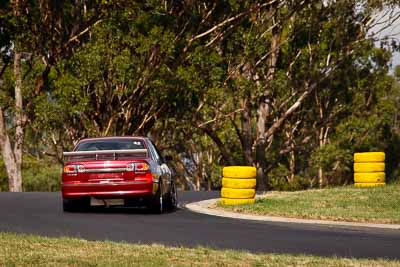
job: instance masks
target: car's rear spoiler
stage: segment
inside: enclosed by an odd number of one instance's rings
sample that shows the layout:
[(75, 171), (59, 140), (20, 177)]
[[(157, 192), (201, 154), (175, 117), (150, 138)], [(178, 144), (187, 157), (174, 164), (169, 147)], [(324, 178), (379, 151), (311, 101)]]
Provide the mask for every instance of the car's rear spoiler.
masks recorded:
[(125, 154), (145, 154), (147, 158), (147, 149), (127, 149), (125, 150), (106, 150), (86, 151), (79, 151), (67, 152), (63, 152), (63, 156), (65, 157), (84, 156), (95, 156), (96, 161), (99, 155), (106, 155), (110, 154), (114, 156), (114, 159), (116, 159), (118, 155)]

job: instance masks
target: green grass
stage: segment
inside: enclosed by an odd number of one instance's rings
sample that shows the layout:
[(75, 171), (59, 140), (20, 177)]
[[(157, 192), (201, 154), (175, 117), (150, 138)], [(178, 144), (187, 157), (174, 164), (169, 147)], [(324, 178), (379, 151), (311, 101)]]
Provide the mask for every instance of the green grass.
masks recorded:
[(377, 223), (400, 224), (400, 184), (395, 184), (382, 187), (366, 188), (355, 188), (351, 186), (319, 190), (311, 190), (292, 192), (272, 192), (268, 193), (262, 198), (256, 201), (255, 205), (225, 206), (222, 208), (237, 212), (252, 214), (314, 219), (331, 220), (355, 222), (366, 222)]
[(0, 233), (0, 266), (145, 266), (244, 266), (359, 266), (400, 266), (400, 261), (393, 261), (381, 259), (373, 260), (318, 257), (301, 255), (296, 256), (279, 254), (257, 254), (228, 250), (217, 250), (205, 248), (182, 248), (168, 247), (161, 245), (137, 245), (124, 243), (89, 241), (79, 239), (63, 238), (50, 238), (28, 235)]

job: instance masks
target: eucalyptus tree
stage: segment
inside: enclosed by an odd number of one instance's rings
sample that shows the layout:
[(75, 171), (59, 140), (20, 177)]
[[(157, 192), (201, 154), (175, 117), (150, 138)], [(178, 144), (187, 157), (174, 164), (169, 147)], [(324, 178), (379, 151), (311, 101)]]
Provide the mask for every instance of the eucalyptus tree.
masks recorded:
[[(66, 1), (25, 1), (5, 2), (0, 13), (0, 44), (10, 52), (1, 65), (1, 73), (8, 77), (2, 88), (1, 105), (3, 129), (0, 133), (3, 157), (14, 156), (5, 163), (9, 169), (20, 164), (22, 146), (27, 128), (40, 138), (32, 146), (40, 144), (51, 147), (61, 161), (61, 153), (66, 143), (70, 144), (82, 137), (93, 135), (152, 135), (161, 143), (178, 154), (188, 150), (188, 158), (207, 158), (198, 164), (196, 175), (216, 180), (210, 166), (239, 164), (256, 165), (258, 172), (258, 189), (265, 190), (269, 183), (267, 177), (272, 169), (288, 164), (288, 180), (292, 181), (299, 170), (310, 168), (304, 160), (308, 158), (318, 161), (315, 150), (323, 150), (336, 137), (337, 131), (351, 114), (349, 110), (358, 96), (353, 90), (365, 92), (360, 84), (366, 81), (377, 84), (387, 63), (387, 54), (374, 58), (376, 37), (376, 25), (383, 22), (376, 14), (380, 10), (388, 10), (388, 25), (399, 19), (393, 8), (398, 5), (398, 1), (327, 1), (323, 0), (217, 1)], [(318, 183), (323, 184), (329, 179), (325, 169), (321, 167)], [(385, 39), (382, 46), (397, 45), (390, 39)], [(14, 75), (9, 68), (14, 63)], [(23, 94), (14, 94), (16, 88)]]
[[(25, 133), (24, 130), (34, 116), (34, 102), (37, 97), (44, 93), (46, 86), (46, 82), (57, 61), (62, 58), (67, 58), (71, 56), (76, 48), (84, 42), (88, 35), (92, 26), (100, 22), (104, 13), (104, 8), (114, 5), (114, 3), (100, 3), (89, 1), (64, 2), (60, 1), (33, 1), (17, 0), (13, 1), (2, 1), (1, 12), (3, 22), (1, 26), (10, 28), (3, 28), (2, 33), (11, 32), (10, 45), (6, 52), (13, 55), (13, 88), (2, 88), (2, 101), (0, 109), (0, 145), (9, 180), (9, 191), (22, 191), (21, 166)], [(2, 52), (6, 48), (2, 47)]]
[[(268, 182), (266, 176), (272, 165), (266, 156), (269, 150), (273, 148), (279, 151), (290, 151), (279, 136), (283, 128), (287, 127), (287, 133), (294, 133), (295, 128), (304, 125), (308, 127), (314, 124), (302, 123), (306, 114), (304, 105), (313, 96), (316, 101), (313, 105), (319, 106), (319, 115), (308, 119), (320, 122), (316, 123), (319, 146), (323, 146), (326, 142), (330, 127), (330, 123), (340, 111), (340, 105), (345, 104), (349, 83), (339, 83), (347, 79), (349, 65), (356, 69), (363, 52), (373, 49), (374, 36), (370, 35), (372, 28), (379, 23), (376, 13), (383, 8), (390, 8), (398, 2), (330, 1), (275, 1), (266, 2), (243, 1), (237, 2), (216, 2), (212, 4), (205, 4), (193, 11), (190, 5), (181, 12), (191, 12), (195, 14), (197, 26), (186, 32), (188, 41), (184, 51), (190, 52), (182, 61), (192, 74), (182, 76), (186, 86), (199, 92), (198, 104), (193, 110), (195, 114), (192, 119), (197, 127), (202, 130), (215, 142), (226, 164), (238, 163), (255, 164), (258, 170), (258, 189), (265, 190)], [(242, 159), (234, 157), (232, 144), (241, 144)], [(310, 131), (306, 136), (302, 136), (304, 142), (310, 139)], [(397, 19), (394, 14), (391, 24)], [(339, 81), (335, 86), (331, 83), (335, 81)], [(289, 125), (290, 119), (295, 121)], [(298, 120), (293, 119), (298, 114)], [(289, 135), (288, 139), (294, 139)]]
[[(162, 120), (174, 110), (179, 109), (179, 104), (175, 98), (179, 97), (173, 86), (174, 77), (167, 63), (173, 61), (175, 35), (168, 26), (168, 18), (163, 14), (164, 10), (159, 4), (153, 6), (150, 2), (125, 4), (123, 9), (115, 9), (108, 12), (108, 18), (103, 20), (101, 24), (95, 25), (87, 44), (76, 51), (72, 57), (59, 62), (58, 66), (60, 75), (51, 81), (52, 91), (49, 98), (43, 98), (38, 101), (36, 112), (38, 119), (36, 127), (45, 127), (48, 132), (55, 133), (54, 142), (58, 148), (67, 140), (72, 143), (85, 136), (129, 135), (136, 134), (147, 135), (158, 120)], [(63, 113), (59, 115), (53, 115), (62, 107)]]

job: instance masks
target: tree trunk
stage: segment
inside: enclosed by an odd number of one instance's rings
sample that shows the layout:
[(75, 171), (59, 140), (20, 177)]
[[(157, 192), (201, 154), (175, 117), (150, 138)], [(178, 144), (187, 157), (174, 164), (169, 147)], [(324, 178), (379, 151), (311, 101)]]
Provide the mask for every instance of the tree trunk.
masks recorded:
[(9, 191), (14, 192), (21, 191), (21, 186), (17, 182), (21, 180), (21, 173), (17, 167), (16, 162), (9, 137), (6, 131), (5, 119), (4, 118), (4, 113), (2, 109), (0, 109), (0, 143), (3, 160), (5, 165), (8, 178), (9, 186)]
[[(321, 188), (323, 187), (325, 183), (325, 179), (324, 178), (322, 166), (319, 166), (318, 171), (318, 175), (319, 187)], [(323, 143), (323, 127), (321, 127), (319, 131), (319, 147), (322, 148), (324, 144)]]
[[(268, 70), (265, 79), (265, 88), (262, 98), (261, 96), (259, 107), (257, 113), (257, 130), (256, 153), (257, 181), (257, 189), (260, 191), (266, 191), (268, 182), (266, 174), (267, 164), (267, 160), (265, 154), (266, 147), (267, 143), (267, 133), (266, 126), (267, 120), (270, 116), (271, 110), (271, 101), (270, 99), (271, 95), (270, 90), (271, 83), (275, 76), (276, 66), (277, 61), (279, 53), (280, 31), (278, 27), (274, 26), (272, 30), (272, 34), (270, 48), (270, 54), (268, 60)], [(274, 12), (275, 5), (271, 5), (271, 12)]]
[(17, 174), (14, 181), (14, 192), (18, 192), (22, 191), (22, 175), (21, 171), (22, 167), (22, 157), (24, 138), (24, 115), (23, 110), (22, 87), (22, 78), (21, 57), (21, 53), (16, 51), (15, 50), (14, 67), (14, 73), (16, 81), (15, 84), (15, 108), (16, 112), (15, 116), (16, 124), (15, 140), (14, 149), (14, 153), (17, 170)]
[(262, 191), (266, 191), (267, 187), (266, 175), (265, 173), (267, 166), (267, 162), (265, 154), (266, 146), (266, 140), (265, 136), (266, 132), (266, 120), (269, 115), (270, 111), (270, 105), (268, 97), (265, 97), (262, 102), (261, 102), (257, 112), (258, 117), (257, 122), (257, 130), (256, 153), (256, 157), (257, 179), (257, 190)]
[(290, 155), (289, 162), (290, 174), (289, 179), (289, 183), (292, 184), (293, 184), (295, 177), (296, 164), (295, 159), (295, 147), (294, 143), (291, 143), (291, 149), (289, 155)]
[[(208, 178), (207, 176), (206, 169), (206, 161), (205, 156), (206, 158), (206, 152), (201, 152), (201, 177), (200, 175), (202, 182), (203, 180), (203, 184), (207, 179), (208, 181), (207, 177)], [(199, 185), (201, 188), (200, 184)]]
[(195, 191), (200, 191), (200, 176), (198, 173), (196, 176), (196, 187)]
[[(319, 143), (320, 149), (328, 143), (328, 133), (330, 128), (328, 127), (321, 127), (319, 131)], [(318, 179), (320, 188), (324, 188), (323, 187), (328, 185), (329, 184), (323, 173), (323, 170), (321, 166), (318, 169)]]
[[(213, 152), (211, 148), (207, 153), (207, 160), (208, 166), (212, 168), (213, 160)], [(208, 191), (211, 191), (212, 189), (212, 185), (211, 176), (212, 178), (211, 172), (210, 174), (207, 181), (207, 187)]]
[(253, 152), (252, 148), (253, 142), (252, 132), (251, 119), (251, 111), (247, 104), (245, 100), (241, 100), (241, 108), (244, 110), (241, 114), (241, 123), (243, 131), (242, 140), (242, 146), (245, 163), (246, 165), (251, 166), (254, 164)]
[(267, 164), (265, 153), (266, 146), (265, 141), (266, 140), (258, 140), (257, 144), (256, 145), (256, 159), (257, 179), (257, 190), (262, 192), (267, 190), (266, 175), (265, 170), (266, 172)]
[(196, 171), (196, 191), (200, 191), (201, 189), (201, 183), (203, 172), (203, 153), (202, 151), (197, 153)]
[(319, 187), (322, 188), (323, 188), (324, 184), (324, 178), (323, 171), (322, 167), (319, 167), (318, 170), (318, 175)]
[(14, 65), (15, 87), (15, 120), (16, 124), (14, 149), (12, 149), (11, 141), (7, 132), (6, 122), (4, 116), (4, 112), (2, 108), (0, 108), (0, 146), (8, 177), (9, 185), (9, 191), (14, 192), (22, 192), (22, 150), (24, 138), (24, 133), (23, 128), (24, 122), (24, 118), (22, 102), (22, 86), (21, 53), (15, 50), (14, 55)]

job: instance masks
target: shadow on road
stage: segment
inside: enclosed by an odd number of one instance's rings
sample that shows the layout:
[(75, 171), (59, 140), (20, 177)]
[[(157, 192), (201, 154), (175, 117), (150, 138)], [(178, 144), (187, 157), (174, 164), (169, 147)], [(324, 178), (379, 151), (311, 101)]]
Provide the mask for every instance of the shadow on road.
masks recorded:
[[(89, 213), (100, 214), (128, 214), (149, 215), (162, 215), (160, 214), (156, 214), (149, 209), (145, 207), (129, 207), (117, 206), (113, 206), (111, 207), (92, 207), (72, 212), (63, 212), (66, 214), (71, 214), (86, 213), (91, 214)], [(177, 208), (173, 210), (164, 211), (163, 214), (172, 214), (180, 210), (181, 208), (177, 207), (179, 208)]]

